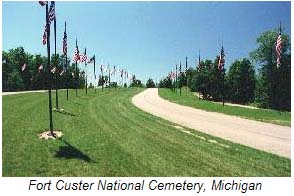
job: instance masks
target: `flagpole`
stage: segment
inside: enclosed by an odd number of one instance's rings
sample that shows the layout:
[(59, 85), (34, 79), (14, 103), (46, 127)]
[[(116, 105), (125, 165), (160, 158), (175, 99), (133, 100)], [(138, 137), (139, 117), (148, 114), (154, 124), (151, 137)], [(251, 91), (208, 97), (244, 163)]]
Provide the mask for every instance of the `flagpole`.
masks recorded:
[(180, 97), (181, 95), (181, 86), (182, 88), (181, 83), (181, 74), (182, 76), (181, 71), (181, 60), (180, 62), (179, 73), (179, 77), (180, 79), (179, 80), (180, 84), (178, 85), (180, 88)]
[(51, 91), (51, 73), (50, 56), (50, 28), (48, 19), (48, 2), (46, 5), (46, 18), (47, 34), (47, 57), (48, 55), (47, 61), (48, 65), (49, 79), (48, 91), (49, 105), (49, 111), (50, 127), (50, 132), (52, 136), (55, 136), (53, 132), (53, 127), (52, 112), (52, 108)]
[(186, 61), (185, 68), (186, 82), (186, 94), (187, 96), (188, 87), (188, 83), (187, 70), (187, 55), (186, 57)]
[[(85, 85), (86, 91), (86, 95), (87, 93), (87, 64), (85, 59), (85, 69), (86, 81), (85, 79), (86, 83)], [(85, 50), (84, 54), (86, 57), (86, 47)], [(84, 56), (84, 58), (85, 58), (85, 57)]]
[[(200, 49), (199, 51), (199, 55), (198, 58), (199, 56), (198, 62), (199, 60), (199, 66), (198, 64), (199, 70), (200, 71), (201, 64), (200, 57)], [(198, 97), (200, 101), (200, 92), (198, 88)], [(196, 69), (197, 69), (197, 68), (196, 67)], [(202, 98), (203, 100), (203, 97)]]
[[(56, 70), (54, 74), (55, 74), (55, 84), (56, 100), (56, 108), (58, 111), (58, 84), (57, 80), (58, 80), (57, 66), (56, 61), (57, 61), (56, 56), (56, 19), (55, 10), (54, 13), (54, 45), (55, 43), (54, 52), (55, 58), (54, 65), (56, 68)], [(54, 3), (54, 11), (55, 9), (55, 1), (54, 1), (50, 3)]]
[[(75, 70), (76, 76), (75, 81), (76, 79), (76, 97), (77, 95), (78, 81), (78, 77), (77, 68), (77, 63), (78, 59), (76, 59), (75, 66)], [(76, 39), (76, 50), (79, 50), (77, 48), (77, 37)], [(77, 52), (78, 52), (79, 51), (77, 51)], [(78, 53), (78, 55), (79, 55), (79, 54)]]
[[(66, 44), (66, 54), (65, 52), (66, 58), (66, 65), (65, 63), (66, 67), (66, 79), (67, 93), (67, 102), (68, 100), (68, 66), (67, 51), (67, 42)], [(66, 32), (66, 20), (65, 22), (65, 34)], [(67, 34), (66, 36), (66, 43), (67, 41)]]
[(103, 68), (101, 64), (101, 66), (102, 70), (101, 68), (102, 80), (102, 91), (103, 93), (104, 83), (103, 72)]
[(177, 63), (176, 66), (176, 82), (175, 86), (176, 92), (177, 94), (178, 86), (178, 80), (177, 76), (178, 78), (177, 73)]
[(96, 85), (95, 82), (96, 84), (96, 79), (95, 66), (95, 54), (94, 56), (94, 74), (95, 80), (94, 84), (95, 92), (96, 94)]
[(108, 69), (109, 75), (109, 79), (108, 77), (109, 83), (109, 89), (110, 87), (110, 68), (108, 64), (108, 67), (109, 71)]

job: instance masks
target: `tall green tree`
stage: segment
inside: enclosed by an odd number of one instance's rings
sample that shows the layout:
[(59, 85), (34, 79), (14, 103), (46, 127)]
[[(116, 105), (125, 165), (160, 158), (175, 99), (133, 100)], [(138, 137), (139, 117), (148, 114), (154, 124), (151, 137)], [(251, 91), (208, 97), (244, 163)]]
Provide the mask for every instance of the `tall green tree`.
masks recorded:
[(245, 59), (234, 61), (232, 65), (229, 70), (226, 80), (226, 85), (227, 99), (233, 102), (239, 103), (243, 103), (242, 104), (254, 101), (254, 99), (256, 83), (254, 67), (253, 67), (248, 59), (244, 58)]
[(250, 56), (254, 61), (260, 69), (259, 70), (258, 82), (256, 96), (257, 94), (256, 100), (260, 105), (261, 107), (277, 109), (284, 110), (290, 110), (291, 106), (291, 62), (290, 41), (290, 37), (287, 35), (282, 33), (282, 46), (281, 65), (277, 68), (275, 45), (277, 38), (278, 34), (278, 30), (272, 30), (262, 33), (257, 39), (258, 48), (250, 53)]

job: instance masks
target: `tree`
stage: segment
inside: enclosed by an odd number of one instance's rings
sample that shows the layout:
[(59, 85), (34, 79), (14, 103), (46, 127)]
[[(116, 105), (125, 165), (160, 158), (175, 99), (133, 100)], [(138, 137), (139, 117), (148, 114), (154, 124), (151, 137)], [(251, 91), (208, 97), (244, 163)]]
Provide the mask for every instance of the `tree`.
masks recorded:
[(144, 87), (144, 86), (141, 81), (141, 80), (136, 79), (136, 77), (134, 74), (132, 77), (132, 84), (131, 82), (130, 87)]
[(256, 84), (254, 68), (253, 67), (248, 59), (244, 58), (245, 59), (233, 61), (234, 62), (230, 68), (226, 79), (227, 99), (233, 102), (239, 103), (243, 103), (242, 104), (254, 101), (255, 89)]
[(257, 95), (256, 100), (260, 106), (267, 108), (286, 110), (290, 111), (291, 107), (291, 102), (290, 104), (291, 96), (291, 61), (290, 42), (290, 38), (288, 35), (282, 34), (282, 47), (281, 64), (279, 68), (277, 67), (276, 62), (275, 42), (277, 41), (278, 30), (271, 30), (265, 32), (257, 38), (258, 48), (250, 53), (250, 56), (254, 61), (260, 69), (259, 69), (257, 86), (256, 95)]
[(155, 88), (155, 84), (153, 80), (150, 78), (149, 78), (146, 83), (146, 87), (149, 88)]

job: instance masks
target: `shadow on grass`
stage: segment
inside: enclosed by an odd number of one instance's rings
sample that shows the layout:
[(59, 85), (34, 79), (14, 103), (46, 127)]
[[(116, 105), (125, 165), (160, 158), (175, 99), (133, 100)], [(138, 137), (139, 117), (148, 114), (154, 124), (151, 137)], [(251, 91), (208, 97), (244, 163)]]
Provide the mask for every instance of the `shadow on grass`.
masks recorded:
[(74, 159), (78, 159), (83, 160), (89, 163), (91, 162), (95, 163), (95, 161), (91, 159), (88, 155), (85, 154), (75, 147), (73, 146), (64, 139), (60, 138), (59, 140), (63, 143), (67, 145), (65, 146), (60, 146), (58, 151), (56, 151), (56, 153), (55, 157), (59, 158)]
[(57, 110), (54, 112), (56, 112), (67, 115), (72, 116), (77, 116), (74, 114), (69, 112)]

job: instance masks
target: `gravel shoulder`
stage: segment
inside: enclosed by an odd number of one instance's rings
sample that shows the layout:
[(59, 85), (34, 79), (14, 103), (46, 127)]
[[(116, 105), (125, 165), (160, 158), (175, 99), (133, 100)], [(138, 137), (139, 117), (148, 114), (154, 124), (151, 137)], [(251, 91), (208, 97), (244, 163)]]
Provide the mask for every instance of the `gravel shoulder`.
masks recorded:
[(290, 158), (291, 152), (291, 129), (290, 127), (261, 122), (223, 114), (215, 112), (209, 112), (173, 103), (163, 99), (158, 94), (158, 88), (150, 88), (134, 96), (132, 99), (133, 104), (137, 107), (145, 111), (154, 115), (178, 124), (189, 128), (215, 136), (237, 143), (285, 157)]

